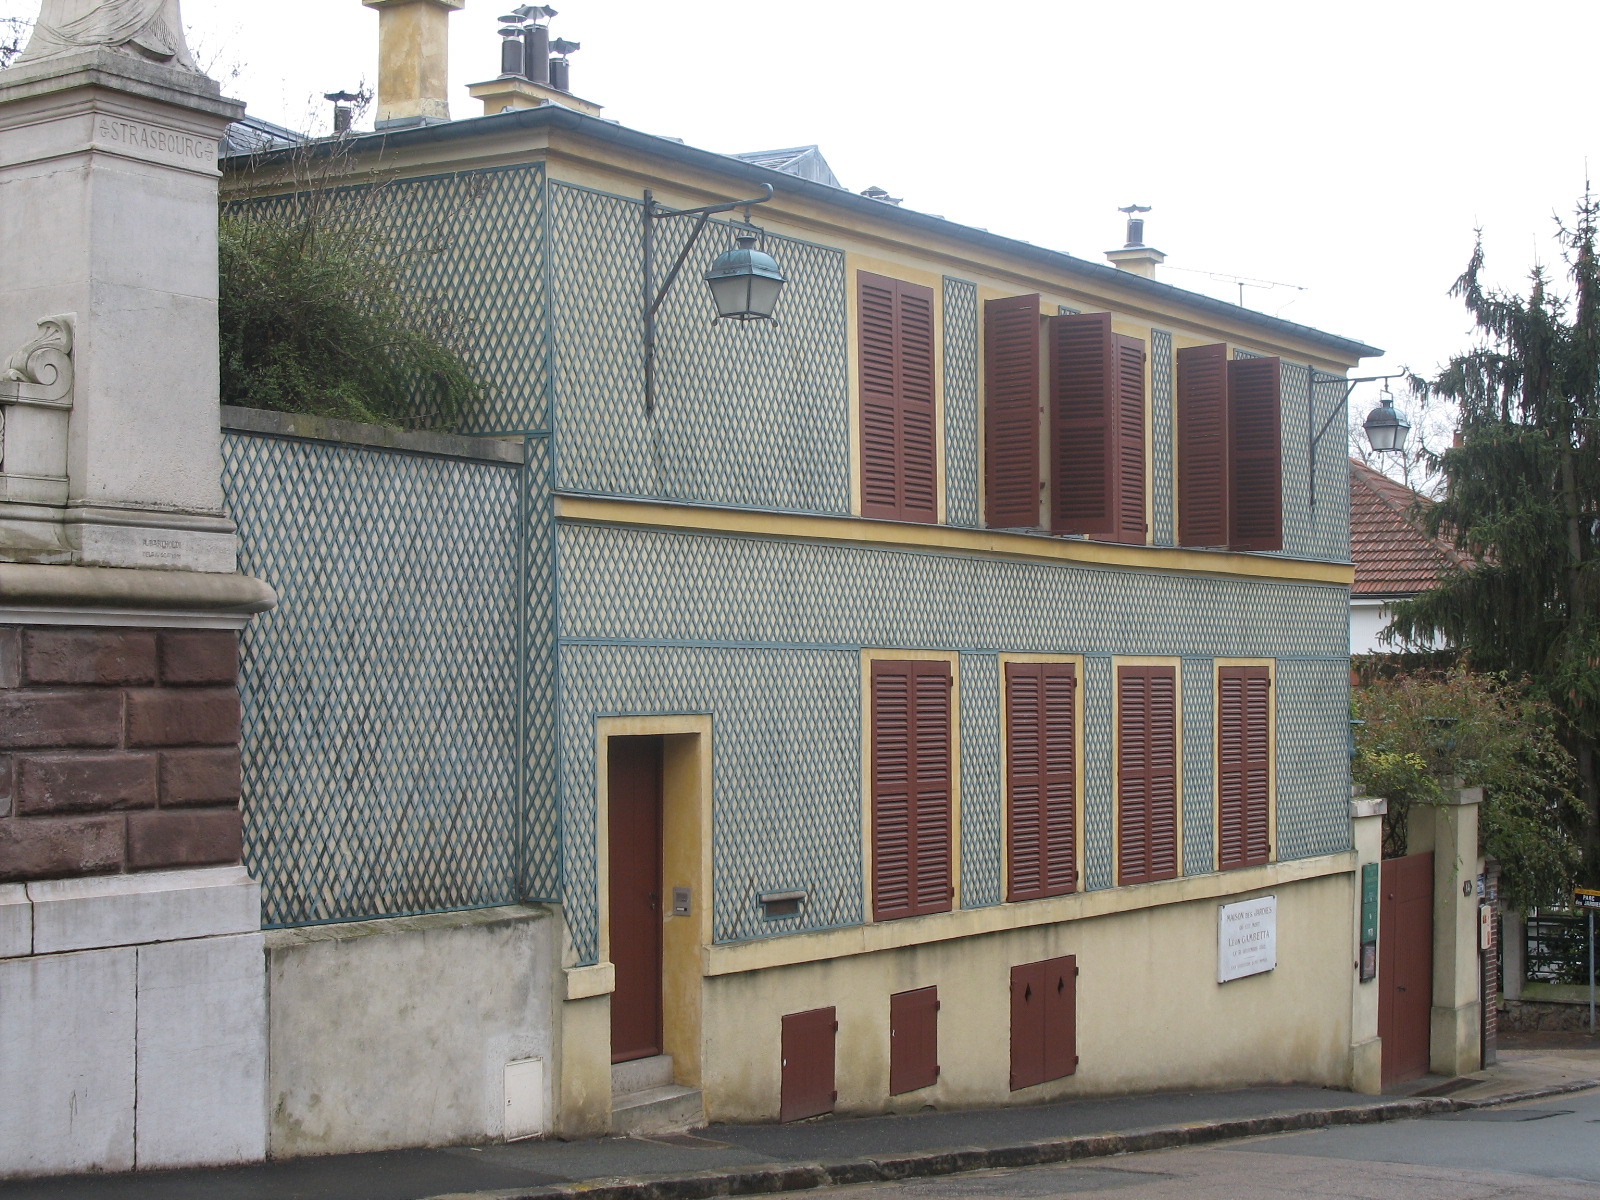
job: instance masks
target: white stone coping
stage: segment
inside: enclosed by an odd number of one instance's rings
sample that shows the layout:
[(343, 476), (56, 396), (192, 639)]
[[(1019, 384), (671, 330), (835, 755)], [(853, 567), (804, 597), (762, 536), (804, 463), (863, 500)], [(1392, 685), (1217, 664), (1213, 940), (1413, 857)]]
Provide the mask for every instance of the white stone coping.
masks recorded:
[(0, 563), (0, 623), (6, 623), (8, 612), (68, 611), (75, 613), (101, 610), (118, 614), (156, 610), (247, 616), (274, 608), (278, 596), (266, 582), (241, 575), (172, 570)]
[(273, 929), (266, 932), (266, 947), (271, 951), (323, 943), (408, 934), (547, 919), (552, 910), (541, 904), (524, 905), (509, 905), (353, 921), (337, 921), (321, 924)]
[(1388, 811), (1388, 803), (1387, 799), (1364, 796), (1352, 797), (1351, 804), (1351, 814), (1353, 818), (1358, 819), (1385, 816)]
[(186, 109), (218, 121), (238, 121), (245, 114), (242, 102), (220, 96), (220, 84), (203, 74), (177, 67), (143, 61), (131, 54), (119, 52), (105, 46), (91, 46), (75, 52), (30, 59), (25, 54), (0, 76), (0, 100), (13, 100), (91, 86), (156, 101), (180, 110)]
[(613, 963), (603, 962), (588, 966), (564, 968), (566, 986), (565, 1000), (580, 1000), (610, 994), (615, 991), (615, 968)]
[(520, 464), (525, 460), (521, 440), (501, 437), (474, 437), (408, 430), (324, 417), (221, 405), (221, 427), (231, 431), (299, 439), (331, 442), (498, 463)]
[(43, 881), (24, 885), (31, 915), (33, 955), (257, 932), (260, 928), (260, 888), (243, 866), (220, 867)]

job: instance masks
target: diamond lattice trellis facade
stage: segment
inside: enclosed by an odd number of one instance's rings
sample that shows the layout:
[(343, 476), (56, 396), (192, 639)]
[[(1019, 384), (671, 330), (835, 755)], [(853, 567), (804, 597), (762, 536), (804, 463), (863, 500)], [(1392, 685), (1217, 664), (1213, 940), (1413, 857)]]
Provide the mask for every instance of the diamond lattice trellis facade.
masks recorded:
[[(643, 1003), (627, 944), (642, 928), (659, 952), (645, 1016), (680, 1085), (702, 1088), (708, 1113), (745, 1118), (775, 1115), (781, 1080), (768, 1052), (779, 1015), (835, 1005), (857, 1035), (892, 991), (943, 985), (967, 1028), (1006, 1029), (1006, 966), (1075, 954), (1096, 998), (1141, 1049), (1088, 1082), (1052, 1081), (1030, 1099), (1088, 1088), (1213, 1081), (1243, 1044), (1226, 1023), (1266, 1020), (1249, 1078), (1349, 1079), (1349, 1005), (1343, 966), (1354, 867), (1347, 744), (1348, 539), (1337, 438), (1307, 444), (1338, 398), (1312, 371), (1343, 373), (1369, 348), (1096, 266), (578, 116), (560, 112), (492, 117), (482, 146), (422, 129), (389, 137), (396, 165), (369, 205), (416, 286), (491, 386), (465, 431), (515, 449), (514, 462), (240, 429), (227, 437), (227, 488), (249, 568), (279, 588), (284, 605), (246, 641), (248, 849), (274, 925), (548, 902), (562, 923), (558, 1016), (592, 1032)], [(1111, 312), (1106, 329), (1140, 344), (1143, 537), (1072, 537), (1043, 528), (1054, 488), (1051, 365), (1013, 361), (1038, 387), (1040, 461), (997, 460), (990, 405), (1004, 348), (990, 338), (990, 303), (1024, 297), (1045, 333), (1068, 314)], [(1189, 418), (1178, 354), (1212, 344), (1234, 361), (1277, 356), (1279, 544), (1255, 552), (1181, 545), (1179, 455)], [(887, 845), (875, 824), (884, 761), (873, 703), (873, 662), (942, 662), (949, 673), (947, 827), (946, 910), (875, 920)], [(858, 292), (862, 274), (893, 279), (924, 311), (932, 521), (865, 519), (863, 494), (876, 485), (862, 402), (874, 334)], [(768, 181), (779, 196), (750, 212), (788, 280), (772, 323), (713, 322), (698, 278), (731, 241), (732, 215), (709, 221), (659, 311), (656, 408), (643, 405), (643, 186), (684, 208), (755, 192)], [(1010, 900), (1019, 835), (1019, 730), (1008, 683), (1013, 663), (1072, 666), (1071, 891)], [(1270, 774), (1258, 782), (1271, 844), (1261, 860), (1224, 872), (1221, 667), (1263, 668), (1271, 679)], [(1131, 725), (1120, 673), (1128, 666), (1170, 669), (1171, 876), (1129, 885)], [(1215, 901), (1274, 895), (1288, 947), (1269, 1002), (1252, 1006), (1215, 984)], [(1038, 478), (1042, 527), (989, 529), (990, 497), (1008, 470)], [(642, 802), (661, 829), (641, 860), (657, 864), (647, 915), (631, 911), (624, 860)], [(1146, 999), (1169, 981), (1205, 1028), (1156, 1062), (1160, 1023)], [(938, 1103), (993, 1103), (1010, 1097), (1002, 1073), (976, 1065), (944, 1072)], [(850, 1065), (841, 1107), (891, 1109), (875, 1048)], [(609, 1044), (566, 1048), (563, 1071), (610, 1071)], [(656, 229), (661, 269), (683, 250), (691, 222), (670, 218)], [(558, 1125), (593, 1132), (609, 1121), (574, 1098)], [(1334, 1029), (1306, 1052), (1302, 1019)], [(1108, 1047), (1113, 1031), (1097, 1025), (1080, 1045)]]

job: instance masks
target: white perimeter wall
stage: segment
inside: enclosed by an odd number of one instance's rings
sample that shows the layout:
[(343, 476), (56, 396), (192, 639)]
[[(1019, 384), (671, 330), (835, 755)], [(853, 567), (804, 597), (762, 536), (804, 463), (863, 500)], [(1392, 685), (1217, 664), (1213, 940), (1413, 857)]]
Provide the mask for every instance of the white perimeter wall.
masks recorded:
[(514, 906), (463, 912), (281, 930), (267, 933), (270, 1016), (269, 1101), (272, 1155), (279, 1157), (498, 1140), (507, 1134), (507, 1066), (538, 1058), (546, 1069), (512, 1071), (512, 1092), (537, 1076), (540, 1096), (511, 1096), (520, 1112), (543, 1110), (511, 1135), (548, 1130), (553, 987), (560, 978), (558, 921), (542, 906)]

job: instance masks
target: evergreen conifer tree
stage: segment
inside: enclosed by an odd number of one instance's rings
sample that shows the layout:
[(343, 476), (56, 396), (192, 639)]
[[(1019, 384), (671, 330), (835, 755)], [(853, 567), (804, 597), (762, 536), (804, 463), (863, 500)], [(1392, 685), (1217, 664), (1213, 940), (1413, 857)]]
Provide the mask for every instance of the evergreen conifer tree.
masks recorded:
[(1433, 534), (1449, 538), (1478, 562), (1396, 609), (1394, 631), (1409, 638), (1441, 635), (1466, 651), (1475, 668), (1525, 675), (1562, 716), (1564, 737), (1574, 755), (1584, 813), (1585, 874), (1600, 883), (1600, 586), (1600, 273), (1596, 243), (1600, 203), (1586, 193), (1573, 224), (1560, 226), (1569, 287), (1559, 291), (1541, 266), (1532, 271), (1526, 296), (1486, 286), (1482, 237), (1452, 293), (1462, 299), (1477, 324), (1478, 344), (1450, 361), (1435, 379), (1412, 381), (1427, 398), (1454, 401), (1460, 411), (1460, 444), (1440, 456), (1444, 496), (1422, 516)]

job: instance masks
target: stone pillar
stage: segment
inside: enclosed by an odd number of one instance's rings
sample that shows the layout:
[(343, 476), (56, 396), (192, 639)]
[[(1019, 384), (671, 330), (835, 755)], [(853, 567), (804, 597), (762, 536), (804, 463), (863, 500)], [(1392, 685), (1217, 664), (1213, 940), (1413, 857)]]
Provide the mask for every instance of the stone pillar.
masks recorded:
[(217, 85), (203, 76), (100, 45), (20, 60), (0, 77), (0, 355), (15, 352), (0, 377), (0, 560), (228, 572), (235, 570), (236, 543), (221, 500), (217, 376), (217, 143), (229, 120), (242, 116), (242, 105), (219, 98)]
[(251, 1161), (265, 1153), (266, 1001), (259, 890), (241, 864), (238, 635), (251, 616), (274, 603), (271, 588), (236, 573), (236, 542), (222, 505), (217, 373), (216, 144), (227, 122), (243, 112), (190, 64), (176, 0), (45, 0), (29, 50), (0, 76), (0, 581), (0, 1177)]
[(1383, 820), (1387, 812), (1387, 800), (1354, 794), (1351, 803), (1353, 844), (1356, 854), (1353, 915), (1352, 998), (1350, 1088), (1359, 1093), (1374, 1095), (1382, 1093), (1382, 1051), (1378, 1019), (1379, 989), (1376, 977), (1363, 983), (1361, 979), (1362, 870), (1368, 864), (1381, 866), (1382, 854)]
[(1449, 1077), (1464, 1075), (1481, 1068), (1481, 979), (1477, 879), (1483, 864), (1478, 852), (1478, 811), (1483, 789), (1459, 787), (1459, 781), (1447, 791), (1447, 802), (1440, 806), (1415, 806), (1410, 813), (1410, 843), (1414, 852), (1431, 848), (1434, 856), (1434, 921), (1433, 1000), (1430, 1046), (1430, 1071)]

